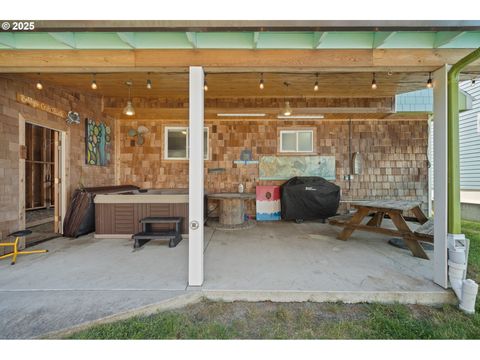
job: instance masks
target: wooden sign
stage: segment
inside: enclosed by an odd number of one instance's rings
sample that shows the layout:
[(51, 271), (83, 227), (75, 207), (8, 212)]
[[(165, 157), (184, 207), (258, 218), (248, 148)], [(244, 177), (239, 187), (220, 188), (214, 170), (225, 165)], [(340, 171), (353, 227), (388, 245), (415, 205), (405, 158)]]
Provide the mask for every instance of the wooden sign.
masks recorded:
[(34, 99), (30, 97), (23, 94), (17, 93), (17, 97), (16, 95), (17, 102), (30, 106), (36, 109), (39, 109), (60, 117), (65, 118), (66, 118), (67, 114), (67, 112), (40, 101)]

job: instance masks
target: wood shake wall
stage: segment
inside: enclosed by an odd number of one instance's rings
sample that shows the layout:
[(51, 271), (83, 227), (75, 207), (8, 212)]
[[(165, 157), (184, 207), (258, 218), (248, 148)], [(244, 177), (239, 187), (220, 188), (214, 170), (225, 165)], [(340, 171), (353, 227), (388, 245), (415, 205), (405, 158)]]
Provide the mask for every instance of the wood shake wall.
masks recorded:
[[(421, 200), (425, 209), (427, 204), (428, 174), (427, 150), (428, 144), (428, 128), (426, 117), (416, 118), (413, 115), (411, 119), (391, 119), (387, 120), (369, 119), (352, 121), (352, 145), (351, 152), (360, 152), (363, 157), (363, 174), (353, 177), (350, 183), (343, 177), (349, 173), (349, 120), (293, 121), (256, 121), (248, 120), (234, 121), (206, 120), (205, 124), (209, 129), (210, 160), (205, 161), (205, 187), (208, 192), (225, 191), (236, 191), (238, 183), (242, 180), (246, 185), (246, 191), (254, 191), (255, 185), (280, 184), (283, 181), (258, 181), (258, 165), (237, 165), (232, 162), (239, 159), (241, 151), (245, 149), (252, 150), (253, 158), (257, 160), (260, 156), (277, 154), (278, 127), (286, 128), (313, 127), (317, 128), (316, 151), (319, 155), (334, 155), (336, 159), (336, 183), (342, 188), (342, 200), (369, 199), (388, 199)], [(188, 188), (188, 161), (164, 160), (164, 126), (187, 126), (187, 122), (177, 121), (139, 120), (119, 120), (119, 169), (117, 181), (121, 184), (132, 184), (145, 188)], [(131, 128), (136, 128), (142, 124), (151, 130), (145, 137), (145, 142), (143, 146), (133, 145), (127, 134)], [(217, 174), (207, 172), (211, 168), (225, 168), (226, 172)], [(249, 212), (254, 213), (253, 201), (249, 208)]]
[[(113, 185), (115, 181), (114, 167), (114, 140), (112, 144), (111, 163), (106, 167), (85, 165), (85, 128), (84, 119), (88, 117), (108, 123), (114, 131), (115, 121), (102, 115), (101, 98), (90, 94), (81, 94), (60, 88), (51, 86), (45, 83), (42, 91), (35, 90), (35, 83), (0, 77), (0, 239), (4, 239), (7, 234), (16, 230), (23, 226), (22, 210), (19, 206), (20, 186), (19, 182), (20, 158), (19, 127), (20, 117), (39, 125), (65, 131), (67, 136), (66, 157), (66, 179), (61, 180), (67, 184), (67, 202), (70, 198), (70, 195), (80, 182), (87, 186)], [(67, 112), (71, 110), (79, 112), (82, 120), (80, 125), (67, 125), (65, 119), (49, 113), (17, 102), (16, 98), (17, 92)]]

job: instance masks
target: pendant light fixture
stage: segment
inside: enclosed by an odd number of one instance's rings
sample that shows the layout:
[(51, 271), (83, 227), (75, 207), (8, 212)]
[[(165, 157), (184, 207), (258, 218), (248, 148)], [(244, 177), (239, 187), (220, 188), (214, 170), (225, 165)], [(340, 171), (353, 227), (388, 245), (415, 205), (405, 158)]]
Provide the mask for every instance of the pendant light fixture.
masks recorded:
[[(285, 104), (282, 110), (282, 115), (286, 116), (290, 116), (293, 112), (293, 111), (288, 100), (287, 101), (286, 99)], [(290, 83), (286, 82), (284, 82), (284, 86), (285, 84), (287, 91), (286, 89), (287, 96), (288, 94), (288, 90)]]
[(92, 77), (91, 89), (93, 90), (97, 90), (98, 88), (98, 86), (96, 80), (96, 74), (93, 74)]
[(427, 81), (426, 86), (428, 88), (432, 88), (433, 85), (431, 75), (431, 71), (429, 74), (429, 77)]
[(371, 86), (371, 87), (373, 90), (377, 89), (376, 77), (374, 76), (377, 74), (373, 73), (372, 81)]
[[(42, 90), (43, 89), (43, 85), (40, 80), (39, 78), (36, 84), (36, 88), (39, 90)], [(40, 73), (37, 75), (40, 76)]]
[(316, 73), (316, 80), (314, 86), (314, 90), (316, 93), (319, 89), (318, 77), (318, 73)]
[(124, 108), (122, 113), (128, 116), (132, 116), (135, 115), (135, 110), (132, 104), (131, 97), (131, 91), (132, 81), (128, 81), (125, 83), (128, 87), (128, 99), (127, 104)]
[(204, 78), (204, 91), (208, 91), (207, 75), (207, 73), (205, 73)]
[(259, 83), (259, 87), (261, 91), (262, 90), (264, 89), (264, 84), (263, 73), (261, 73), (261, 79)]

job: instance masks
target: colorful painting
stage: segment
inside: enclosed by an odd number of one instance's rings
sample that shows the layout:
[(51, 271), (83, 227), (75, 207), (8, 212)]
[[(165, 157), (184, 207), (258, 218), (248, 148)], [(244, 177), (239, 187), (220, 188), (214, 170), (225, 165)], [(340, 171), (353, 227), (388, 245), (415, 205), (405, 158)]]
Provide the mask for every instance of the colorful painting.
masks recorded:
[(107, 166), (110, 162), (111, 131), (110, 127), (103, 122), (95, 122), (95, 120), (90, 119), (86, 119), (86, 159), (86, 164), (102, 166)]
[(335, 180), (335, 156), (264, 156), (260, 158), (259, 171), (260, 180), (287, 180), (296, 176), (319, 176), (324, 178), (327, 180)]

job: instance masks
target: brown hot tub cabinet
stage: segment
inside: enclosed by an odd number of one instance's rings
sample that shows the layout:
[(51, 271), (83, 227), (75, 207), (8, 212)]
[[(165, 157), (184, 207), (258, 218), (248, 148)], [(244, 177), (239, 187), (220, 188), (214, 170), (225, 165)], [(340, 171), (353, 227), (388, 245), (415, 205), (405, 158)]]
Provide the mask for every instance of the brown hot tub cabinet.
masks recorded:
[(184, 217), (183, 225), (181, 230), (182, 234), (188, 234), (188, 190), (184, 189), (155, 189), (153, 190), (137, 190), (114, 194), (97, 195), (95, 198), (95, 237), (99, 238), (116, 237), (120, 237), (124, 238), (141, 231), (140, 219), (151, 216), (164, 217)]

